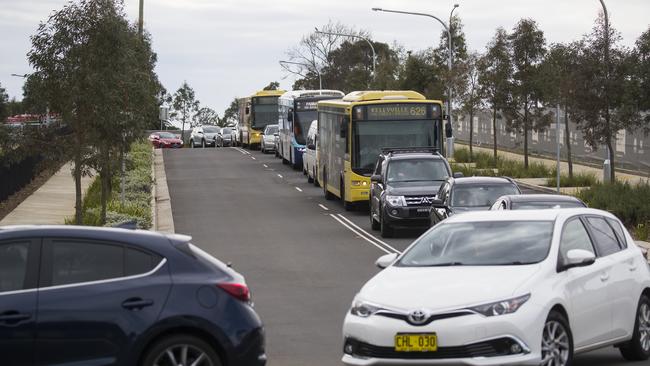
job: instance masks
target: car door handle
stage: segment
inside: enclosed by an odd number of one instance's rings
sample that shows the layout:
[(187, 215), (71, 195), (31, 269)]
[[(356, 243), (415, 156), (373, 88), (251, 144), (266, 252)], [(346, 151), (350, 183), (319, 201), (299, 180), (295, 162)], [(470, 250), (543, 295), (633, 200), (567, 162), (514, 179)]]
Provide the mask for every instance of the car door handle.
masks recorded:
[(9, 311), (2, 314), (0, 314), (0, 322), (11, 323), (16, 323), (27, 320), (31, 318), (31, 314), (25, 313), (21, 313), (13, 311)]
[(602, 282), (606, 282), (609, 278), (609, 274), (605, 273), (603, 274), (601, 274), (600, 278)]
[(153, 300), (147, 299), (135, 298), (131, 298), (126, 300), (122, 303), (122, 307), (129, 310), (140, 310), (143, 308), (154, 305), (153, 304)]

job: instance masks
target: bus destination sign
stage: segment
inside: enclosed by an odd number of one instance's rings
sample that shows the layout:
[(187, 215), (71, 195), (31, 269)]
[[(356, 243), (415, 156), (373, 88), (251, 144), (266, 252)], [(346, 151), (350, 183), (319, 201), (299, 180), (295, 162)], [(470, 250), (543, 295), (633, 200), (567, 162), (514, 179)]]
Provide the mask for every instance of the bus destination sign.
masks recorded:
[(421, 119), (433, 119), (440, 118), (440, 109), (438, 105), (434, 104), (424, 104), (402, 103), (400, 104), (372, 105), (367, 106), (365, 119), (370, 120), (398, 120)]

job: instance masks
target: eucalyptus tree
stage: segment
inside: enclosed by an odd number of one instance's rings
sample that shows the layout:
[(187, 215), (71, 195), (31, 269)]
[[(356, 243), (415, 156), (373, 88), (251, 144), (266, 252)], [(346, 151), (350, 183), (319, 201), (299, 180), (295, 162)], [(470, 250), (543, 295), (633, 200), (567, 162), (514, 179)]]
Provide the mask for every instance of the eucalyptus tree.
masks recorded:
[(548, 126), (551, 120), (550, 114), (545, 113), (541, 100), (541, 94), (539, 65), (542, 61), (546, 52), (544, 34), (533, 19), (521, 19), (515, 26), (512, 33), (508, 36), (514, 69), (513, 77), (511, 106), (508, 110), (508, 123), (509, 129), (522, 133), (524, 140), (524, 165), (527, 170), (529, 164), (528, 155), (529, 131), (534, 130), (542, 130)]
[(508, 35), (504, 28), (499, 27), (487, 47), (486, 52), (478, 61), (478, 77), (480, 88), (480, 92), (484, 97), (492, 112), (493, 144), (493, 154), (496, 162), (497, 157), (497, 125), (496, 123), (498, 114), (509, 105), (511, 97), (513, 66), (509, 50)]
[(172, 95), (172, 107), (173, 109), (170, 115), (174, 118), (180, 119), (182, 122), (181, 139), (184, 139), (185, 124), (189, 122), (192, 126), (194, 116), (199, 108), (199, 101), (196, 100), (194, 90), (190, 87), (186, 81), (185, 81), (177, 91)]

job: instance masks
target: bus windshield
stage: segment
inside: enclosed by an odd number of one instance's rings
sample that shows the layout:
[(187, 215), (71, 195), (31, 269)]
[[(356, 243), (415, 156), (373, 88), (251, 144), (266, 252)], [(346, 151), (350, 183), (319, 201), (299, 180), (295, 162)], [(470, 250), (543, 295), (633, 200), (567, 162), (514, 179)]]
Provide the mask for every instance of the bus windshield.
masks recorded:
[(306, 139), (307, 134), (312, 122), (317, 119), (317, 110), (309, 110), (307, 111), (300, 111), (295, 113), (294, 124), (294, 138), (298, 144), (305, 145)]
[(439, 121), (427, 120), (399, 120), (397, 121), (356, 121), (353, 125), (353, 140), (352, 168), (363, 174), (372, 172), (380, 152), (382, 148), (391, 147), (437, 147), (436, 125)]
[(263, 130), (268, 124), (277, 124), (279, 118), (278, 97), (257, 97), (253, 99), (251, 128), (259, 130)]

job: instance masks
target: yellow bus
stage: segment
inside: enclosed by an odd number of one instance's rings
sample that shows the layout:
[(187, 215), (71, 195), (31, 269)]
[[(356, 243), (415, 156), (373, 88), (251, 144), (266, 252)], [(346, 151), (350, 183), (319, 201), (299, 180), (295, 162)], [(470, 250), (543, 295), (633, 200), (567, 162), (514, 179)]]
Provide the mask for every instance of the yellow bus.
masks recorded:
[(427, 100), (422, 94), (412, 91), (357, 91), (346, 95), (343, 99), (322, 101), (318, 102), (318, 179), (322, 186), (326, 199), (340, 198), (346, 210), (352, 209), (356, 203), (369, 202), (370, 177), (374, 170), (378, 156), (382, 148), (395, 147), (433, 147), (443, 151), (443, 125), (442, 102), (437, 100)]
[(256, 148), (260, 146), (262, 133), (267, 125), (272, 124), (278, 124), (279, 118), (279, 113), (278, 98), (286, 92), (283, 90), (261, 90), (249, 97), (239, 99), (240, 120), (240, 139), (242, 146), (250, 148)]

